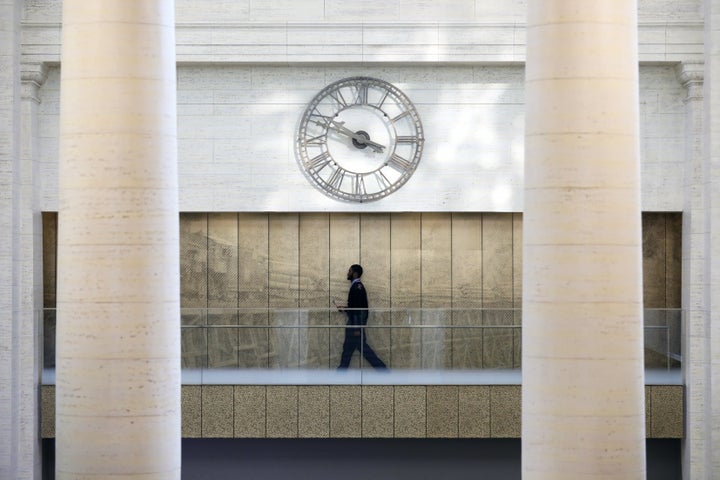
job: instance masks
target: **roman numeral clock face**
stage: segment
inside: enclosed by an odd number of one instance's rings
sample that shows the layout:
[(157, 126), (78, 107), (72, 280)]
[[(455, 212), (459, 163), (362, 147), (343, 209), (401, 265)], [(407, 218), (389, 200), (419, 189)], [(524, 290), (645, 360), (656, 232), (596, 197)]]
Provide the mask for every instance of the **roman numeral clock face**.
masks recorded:
[(321, 191), (334, 198), (347, 201), (362, 202), (380, 199), (395, 191), (408, 181), (420, 161), (424, 140), (422, 125), (416, 109), (404, 93), (386, 81), (365, 77), (354, 77), (341, 80), (331, 84), (318, 93), (308, 105), (302, 117), (298, 128), (296, 148), (300, 165), (307, 176)]

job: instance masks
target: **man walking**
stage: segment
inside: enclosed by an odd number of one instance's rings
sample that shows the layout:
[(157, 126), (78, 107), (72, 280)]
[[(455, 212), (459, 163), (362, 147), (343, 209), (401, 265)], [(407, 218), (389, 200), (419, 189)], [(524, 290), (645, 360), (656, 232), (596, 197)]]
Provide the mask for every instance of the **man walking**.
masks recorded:
[[(347, 305), (344, 307), (338, 307), (341, 311), (345, 311), (347, 315), (347, 326), (363, 326), (367, 324), (368, 314), (368, 302), (367, 293), (363, 284), (360, 279), (363, 273), (363, 268), (357, 264), (352, 264), (347, 273), (347, 278), (351, 283), (348, 295)], [(385, 369), (386, 365), (375, 353), (367, 343), (366, 336), (361, 328), (346, 328), (340, 364), (338, 369), (347, 369), (354, 351), (358, 349), (372, 367), (379, 369)]]

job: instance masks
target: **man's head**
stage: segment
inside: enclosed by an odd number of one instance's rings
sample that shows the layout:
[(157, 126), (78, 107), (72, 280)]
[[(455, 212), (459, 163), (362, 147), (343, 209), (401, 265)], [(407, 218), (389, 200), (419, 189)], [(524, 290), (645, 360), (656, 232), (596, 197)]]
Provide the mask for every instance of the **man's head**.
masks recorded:
[(363, 269), (360, 265), (356, 264), (354, 264), (350, 266), (350, 267), (347, 274), (347, 279), (349, 280), (353, 280), (361, 277), (363, 273)]

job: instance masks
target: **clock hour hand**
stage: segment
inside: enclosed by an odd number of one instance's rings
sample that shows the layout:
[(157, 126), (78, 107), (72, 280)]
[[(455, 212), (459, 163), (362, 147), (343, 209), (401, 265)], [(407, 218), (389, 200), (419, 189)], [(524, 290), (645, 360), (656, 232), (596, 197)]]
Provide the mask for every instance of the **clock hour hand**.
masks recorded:
[[(370, 146), (376, 153), (382, 153), (385, 146), (372, 141), (366, 136), (367, 134), (363, 132), (354, 132), (344, 126), (344, 122), (340, 122), (333, 120), (326, 126), (352, 139), (354, 144), (357, 146), (357, 144)], [(361, 148), (365, 147), (357, 147)]]

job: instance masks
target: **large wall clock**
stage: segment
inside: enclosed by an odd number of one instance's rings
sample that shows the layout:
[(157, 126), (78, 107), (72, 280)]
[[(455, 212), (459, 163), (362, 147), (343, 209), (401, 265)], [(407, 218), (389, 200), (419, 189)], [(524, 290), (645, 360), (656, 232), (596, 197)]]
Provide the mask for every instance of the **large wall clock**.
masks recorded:
[(322, 89), (309, 103), (302, 116), (297, 130), (296, 149), (300, 165), (307, 176), (318, 188), (331, 197), (347, 201), (362, 202), (380, 199), (395, 191), (408, 181), (420, 161), (423, 149), (424, 137), (421, 121), (417, 111), (407, 96), (395, 86), (382, 80), (366, 77), (352, 77), (335, 82)]

